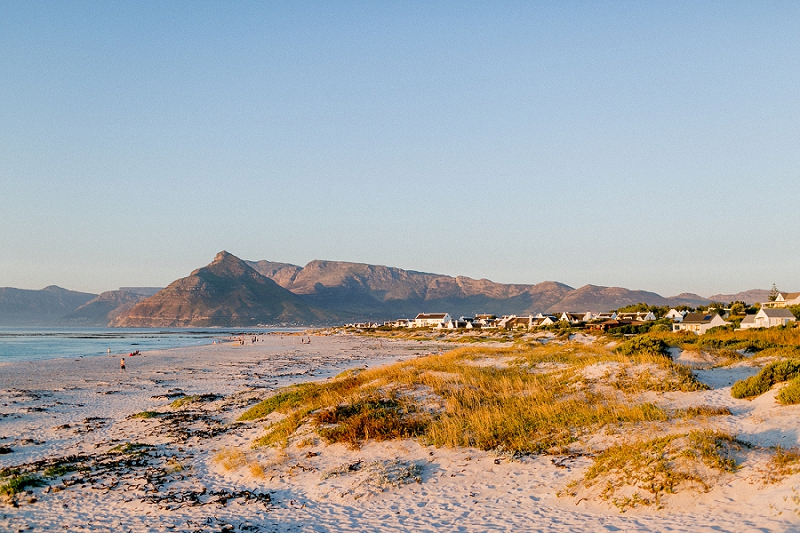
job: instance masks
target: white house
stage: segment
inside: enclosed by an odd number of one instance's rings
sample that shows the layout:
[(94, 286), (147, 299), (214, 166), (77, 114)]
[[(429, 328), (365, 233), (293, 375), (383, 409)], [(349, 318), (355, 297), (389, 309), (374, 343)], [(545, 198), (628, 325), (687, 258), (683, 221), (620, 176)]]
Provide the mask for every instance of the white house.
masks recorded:
[(587, 321), (585, 313), (581, 313), (563, 312), (560, 316), (560, 321), (565, 321), (571, 324), (578, 324), (582, 322)]
[(597, 314), (594, 318), (597, 320), (616, 320), (617, 318), (617, 313), (615, 312), (602, 312)]
[(480, 314), (476, 314), (472, 323), (472, 328), (490, 329), (494, 328), (497, 319), (496, 315), (487, 313), (482, 313)]
[(618, 313), (616, 317), (617, 320), (646, 321), (652, 321), (657, 320), (653, 312), (647, 311), (649, 312), (638, 312), (622, 313)]
[(541, 317), (534, 317), (532, 321), (531, 327), (537, 327), (551, 325), (555, 324), (559, 321), (558, 317), (545, 315)]
[(755, 322), (755, 314), (746, 314), (742, 321), (741, 321), (739, 329), (748, 329), (756, 327)]
[(448, 321), (452, 321), (452, 317), (447, 313), (419, 313), (413, 321), (413, 327), (419, 328), (420, 327), (443, 327)]
[(681, 322), (687, 313), (686, 311), (678, 311), (673, 308), (665, 315), (665, 318), (669, 318), (675, 322)]
[(791, 293), (785, 292), (779, 292), (775, 300), (773, 301), (762, 302), (760, 307), (775, 308), (780, 308), (797, 305), (800, 305), (800, 292), (795, 292)]
[(690, 331), (698, 335), (702, 335), (709, 329), (719, 326), (723, 326), (729, 324), (718, 314), (714, 313), (710, 314), (698, 313), (687, 313), (681, 322), (673, 323), (673, 331)]
[(787, 306), (800, 305), (800, 292), (795, 292), (793, 293), (779, 293), (775, 301), (776, 303), (780, 302), (782, 307)]
[(532, 315), (524, 316), (515, 316), (514, 315), (507, 317), (503, 317), (502, 321), (498, 322), (498, 325), (502, 325), (505, 329), (528, 329), (532, 328), (535, 320), (536, 320)]
[(740, 329), (761, 328), (766, 328), (780, 326), (784, 326), (791, 322), (797, 321), (792, 312), (784, 308), (761, 308), (757, 314), (753, 315), (746, 315), (740, 325)]

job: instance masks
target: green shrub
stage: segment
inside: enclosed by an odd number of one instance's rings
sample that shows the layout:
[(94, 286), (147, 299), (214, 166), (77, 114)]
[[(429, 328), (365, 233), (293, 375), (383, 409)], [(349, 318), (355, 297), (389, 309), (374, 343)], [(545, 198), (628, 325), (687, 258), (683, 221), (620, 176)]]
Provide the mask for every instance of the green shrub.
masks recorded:
[(776, 397), (778, 402), (785, 405), (792, 405), (800, 403), (800, 376), (794, 378), (783, 388), (779, 391)]
[(44, 483), (38, 476), (27, 474), (23, 474), (21, 475), (17, 475), (8, 480), (7, 482), (0, 486), (0, 494), (8, 496), (12, 496), (25, 490), (30, 487), (42, 486)]
[(132, 417), (130, 418), (140, 418), (144, 419), (155, 418), (161, 416), (162, 413), (160, 413), (155, 411), (151, 411), (147, 410), (149, 411), (143, 411), (130, 416)]
[(659, 355), (668, 355), (668, 346), (663, 340), (645, 335), (634, 337), (626, 341), (616, 348), (615, 352), (621, 355), (630, 356), (638, 354)]
[(738, 350), (745, 350), (751, 352), (756, 352), (776, 347), (776, 344), (762, 339), (751, 339), (723, 338), (705, 335), (697, 339), (697, 345), (704, 348)]
[(757, 374), (746, 379), (734, 383), (731, 393), (734, 398), (751, 398), (756, 397), (768, 391), (774, 384), (792, 379), (800, 375), (800, 360), (794, 359), (788, 359), (777, 361), (766, 366)]

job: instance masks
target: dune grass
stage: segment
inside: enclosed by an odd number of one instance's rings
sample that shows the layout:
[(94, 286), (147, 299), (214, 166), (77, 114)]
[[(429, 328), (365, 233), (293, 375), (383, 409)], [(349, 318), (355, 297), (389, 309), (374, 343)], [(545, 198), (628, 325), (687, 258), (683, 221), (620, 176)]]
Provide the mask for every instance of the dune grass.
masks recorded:
[(727, 434), (716, 431), (704, 430), (687, 433), (668, 435), (649, 440), (626, 443), (611, 447), (597, 455), (593, 464), (586, 472), (582, 480), (576, 481), (568, 487), (567, 493), (573, 496), (596, 487), (601, 488), (600, 497), (612, 503), (622, 511), (642, 505), (654, 505), (661, 508), (663, 496), (675, 493), (682, 487), (706, 492), (718, 473), (733, 472), (738, 468), (732, 452), (748, 445)]
[(245, 452), (236, 448), (224, 447), (215, 454), (213, 458), (214, 462), (220, 464), (225, 471), (234, 471), (245, 467), (253, 477), (260, 478), (265, 476), (264, 466)]
[(206, 393), (208, 394), (191, 395), (183, 396), (178, 398), (171, 402), (170, 406), (174, 409), (177, 409), (189, 405), (200, 402), (211, 402), (219, 399), (221, 396), (214, 394)]
[(714, 328), (703, 335), (698, 336), (690, 332), (666, 332), (652, 331), (647, 335), (661, 340), (670, 345), (679, 346), (684, 349), (727, 350), (731, 351), (744, 350), (755, 353), (770, 349), (783, 348), (789, 353), (795, 353), (800, 345), (800, 325), (792, 325), (787, 327), (759, 328), (738, 331), (722, 328)]
[(634, 401), (628, 394), (652, 389), (652, 379), (631, 378), (624, 392), (605, 386), (602, 379), (588, 379), (582, 371), (591, 364), (612, 363), (626, 367), (647, 364), (660, 372), (668, 390), (699, 390), (705, 387), (689, 372), (663, 355), (633, 348), (621, 355), (599, 346), (565, 345), (532, 346), (517, 344), (511, 347), (462, 347), (449, 352), (374, 369), (347, 372), (328, 383), (311, 383), (288, 388), (244, 412), (239, 420), (258, 420), (277, 411), (284, 416), (267, 427), (267, 433), (255, 442), (255, 446), (285, 444), (303, 424), (309, 423), (327, 443), (340, 442), (355, 448), (368, 439), (416, 437), (426, 443), (441, 446), (473, 446), (484, 450), (499, 449), (522, 453), (541, 453), (564, 447), (586, 434), (608, 425), (633, 424), (668, 420), (668, 413), (653, 404)]
[(800, 451), (797, 447), (789, 448), (785, 448), (777, 446), (774, 453), (770, 459), (766, 468), (764, 482), (768, 484), (777, 483), (789, 476), (800, 473)]
[(673, 417), (689, 419), (693, 418), (715, 416), (729, 416), (733, 414), (728, 407), (722, 406), (700, 405), (681, 409), (678, 409), (673, 412)]

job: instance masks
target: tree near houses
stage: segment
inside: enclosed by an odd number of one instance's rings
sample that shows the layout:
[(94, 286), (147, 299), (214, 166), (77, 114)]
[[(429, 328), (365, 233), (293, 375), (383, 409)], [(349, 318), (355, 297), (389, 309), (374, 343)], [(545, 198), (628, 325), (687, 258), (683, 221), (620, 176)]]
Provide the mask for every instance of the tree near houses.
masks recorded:
[(776, 284), (773, 283), (773, 284), (768, 297), (769, 301), (774, 301), (777, 299), (779, 292), (777, 288)]
[(745, 303), (741, 301), (736, 301), (731, 303), (730, 307), (730, 311), (732, 315), (744, 315), (747, 307)]

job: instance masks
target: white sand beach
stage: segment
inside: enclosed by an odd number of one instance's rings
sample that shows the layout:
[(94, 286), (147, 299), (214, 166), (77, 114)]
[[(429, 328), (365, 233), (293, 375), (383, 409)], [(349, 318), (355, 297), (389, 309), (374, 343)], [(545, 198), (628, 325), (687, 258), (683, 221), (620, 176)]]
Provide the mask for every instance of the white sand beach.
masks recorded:
[[(588, 456), (520, 456), (461, 448), (435, 448), (410, 440), (366, 443), (360, 450), (325, 444), (310, 431), (283, 450), (250, 446), (264, 431), (265, 422), (235, 422), (239, 414), (280, 387), (295, 383), (329, 378), (349, 368), (372, 366), (438, 352), (441, 346), (431, 342), (379, 340), (353, 336), (311, 336), (311, 344), (301, 344), (298, 336), (262, 335), (257, 343), (240, 346), (225, 344), (149, 352), (126, 358), (127, 371), (119, 371), (119, 355), (9, 363), (0, 366), (0, 446), (12, 451), (0, 456), (0, 469), (38, 462), (43, 469), (51, 468), (47, 483), (0, 502), (0, 531), (117, 531), (148, 532), (173, 531), (354, 531), (729, 532), (800, 531), (800, 473), (770, 484), (764, 482), (766, 459), (757, 446), (800, 445), (800, 406), (778, 406), (773, 391), (751, 401), (733, 399), (730, 384), (757, 371), (746, 365), (697, 371), (700, 379), (713, 387), (709, 391), (651, 393), (653, 402), (674, 407), (702, 404), (728, 407), (733, 415), (713, 419), (713, 429), (725, 429), (756, 445), (735, 473), (723, 474), (709, 491), (683, 491), (670, 498), (662, 508), (644, 507), (621, 512), (601, 499), (560, 497), (557, 493), (592, 464)], [(176, 407), (172, 402), (183, 398), (192, 400)]]

